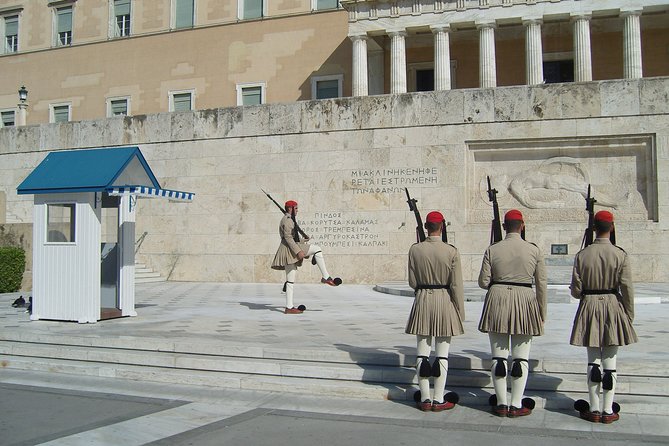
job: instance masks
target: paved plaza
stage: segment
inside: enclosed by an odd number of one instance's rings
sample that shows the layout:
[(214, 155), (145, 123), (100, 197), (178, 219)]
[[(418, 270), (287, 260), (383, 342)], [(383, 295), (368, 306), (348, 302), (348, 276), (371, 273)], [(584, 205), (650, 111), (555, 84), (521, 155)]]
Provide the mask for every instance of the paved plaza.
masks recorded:
[[(88, 444), (264, 444), (412, 444), (418, 434), (439, 444), (514, 444), (514, 437), (522, 444), (564, 444), (565, 439), (596, 444), (669, 444), (669, 428), (663, 414), (622, 412), (621, 421), (612, 425), (595, 425), (581, 420), (571, 411), (537, 408), (531, 416), (521, 419), (500, 419), (489, 414), (486, 407), (462, 405), (447, 413), (421, 413), (408, 401), (329, 397), (298, 392), (266, 392), (80, 376), (6, 368), (0, 369), (3, 396), (1, 434), (11, 444), (83, 445)], [(309, 307), (302, 315), (284, 315), (280, 284), (239, 284), (166, 282), (137, 285), (137, 317), (86, 324), (49, 321), (30, 321), (24, 310), (10, 307), (17, 294), (0, 295), (0, 336), (7, 337), (44, 335), (118, 339), (159, 340), (166, 342), (215, 343), (245, 347), (319, 349), (325, 354), (346, 352), (352, 356), (359, 351), (395, 352), (410, 355), (415, 352), (414, 337), (404, 334), (404, 325), (412, 303), (411, 297), (375, 292), (372, 286), (345, 285), (335, 288), (322, 285), (297, 283), (295, 302)], [(635, 325), (641, 342), (620, 350), (619, 367), (667, 362), (666, 346), (669, 286), (639, 283)], [(585, 359), (585, 350), (567, 344), (576, 302), (565, 301), (566, 287), (554, 287), (548, 314), (545, 336), (534, 339), (531, 357), (538, 359)], [(467, 283), (465, 335), (452, 339), (451, 356), (489, 357), (488, 337), (476, 330), (483, 291)], [(29, 420), (40, 420), (42, 428), (34, 433), (24, 432)], [(45, 395), (55, 396), (62, 403), (54, 406)], [(22, 405), (11, 405), (12, 399), (22, 401)], [(61, 406), (60, 418), (52, 415)], [(385, 284), (396, 289), (400, 284)]]

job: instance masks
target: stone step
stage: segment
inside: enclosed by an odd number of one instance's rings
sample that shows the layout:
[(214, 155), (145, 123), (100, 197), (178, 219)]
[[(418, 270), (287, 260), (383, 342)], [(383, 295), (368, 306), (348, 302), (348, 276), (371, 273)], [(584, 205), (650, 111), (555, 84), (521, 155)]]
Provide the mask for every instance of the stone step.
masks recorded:
[[(20, 370), (102, 377), (174, 384), (180, 384), (271, 392), (280, 392), (367, 399), (388, 399), (402, 401), (412, 401), (417, 388), (412, 385), (370, 382), (348, 381), (337, 381), (311, 378), (245, 374), (203, 370), (176, 369), (159, 367), (104, 363), (88, 361), (30, 358), (15, 356), (3, 356), (3, 365), (8, 368)], [(660, 396), (645, 396), (618, 394), (615, 400), (622, 406), (624, 413), (646, 413), (669, 415), (669, 398)], [(528, 389), (526, 395), (534, 399), (538, 408), (553, 410), (571, 410), (574, 400), (588, 398), (585, 392), (571, 392), (535, 391)], [(473, 387), (458, 387), (449, 382), (446, 390), (458, 392), (461, 405), (488, 407), (488, 399), (493, 390)]]
[[(317, 377), (324, 380), (371, 382), (406, 385), (416, 385), (415, 368), (406, 365), (406, 361), (380, 365), (372, 358), (338, 363), (286, 358), (284, 354), (273, 357), (228, 356), (213, 354), (199, 354), (165, 351), (151, 351), (85, 346), (29, 343), (0, 341), (0, 355), (29, 358), (83, 361), (105, 363), (112, 367), (127, 365), (157, 367), (173, 369), (212, 371), (243, 374), (305, 378)], [(584, 389), (584, 372), (573, 373), (573, 368), (559, 372), (547, 370), (537, 360), (529, 377), (527, 390), (573, 392)], [(659, 374), (659, 364), (654, 371), (655, 376), (642, 376), (632, 373), (621, 373), (617, 379), (617, 394), (669, 396), (669, 379)], [(470, 361), (459, 361), (455, 356), (449, 363), (449, 386), (492, 388), (487, 360), (482, 362), (475, 369)]]
[(145, 264), (141, 262), (135, 262), (135, 283), (145, 283), (164, 282), (167, 280), (158, 272), (156, 272)]

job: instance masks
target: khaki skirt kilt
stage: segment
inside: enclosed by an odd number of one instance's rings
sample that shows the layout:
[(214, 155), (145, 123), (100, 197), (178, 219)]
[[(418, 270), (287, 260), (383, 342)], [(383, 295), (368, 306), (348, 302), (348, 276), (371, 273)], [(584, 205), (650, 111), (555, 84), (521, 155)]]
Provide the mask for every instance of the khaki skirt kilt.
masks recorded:
[[(285, 266), (291, 264), (297, 264), (297, 266), (302, 266), (302, 261), (298, 261), (297, 257), (294, 256), (290, 250), (287, 244), (282, 240), (282, 241), (275, 255), (274, 259), (272, 263), (271, 268), (277, 270), (285, 270)], [(309, 249), (309, 243), (299, 242), (298, 244), (301, 250), (306, 254)]]
[(586, 295), (581, 299), (575, 316), (570, 340), (570, 344), (577, 346), (594, 347), (619, 346), (629, 345), (638, 341), (637, 336), (630, 320), (617, 296), (613, 294), (605, 295)]
[(417, 291), (414, 301), (407, 323), (405, 331), (408, 334), (424, 336), (447, 337), (460, 335), (464, 333), (462, 321), (456, 308), (453, 304), (449, 293), (447, 289), (423, 289)]
[(533, 289), (528, 287), (503, 285), (491, 285), (487, 292), (479, 325), (479, 331), (488, 333), (489, 332), (513, 335), (527, 335), (538, 336), (543, 335), (543, 326), (540, 309)]

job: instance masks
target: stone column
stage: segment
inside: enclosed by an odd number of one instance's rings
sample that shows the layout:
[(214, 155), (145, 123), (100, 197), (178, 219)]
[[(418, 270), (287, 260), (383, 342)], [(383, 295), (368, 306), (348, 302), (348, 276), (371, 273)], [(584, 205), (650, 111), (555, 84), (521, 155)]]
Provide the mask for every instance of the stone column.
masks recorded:
[(629, 10), (621, 10), (621, 16), (624, 20), (623, 39), (624, 73), (624, 78), (643, 78), (642, 69), (641, 37), (640, 22), (641, 9), (631, 9)]
[(368, 96), (368, 70), (367, 47), (367, 35), (355, 35), (353, 36), (349, 36), (353, 43), (353, 53), (352, 96)]
[(20, 102), (17, 106), (16, 122), (15, 123), (16, 126), (25, 126), (27, 121), (27, 108), (28, 104), (24, 102)]
[(406, 32), (402, 30), (387, 32), (391, 38), (391, 61), (390, 94), (407, 93), (406, 63), (406, 57), (405, 42)]
[(592, 81), (592, 68), (591, 53), (590, 30), (590, 21), (591, 15), (588, 13), (571, 16), (574, 24), (574, 82)]
[(434, 35), (434, 91), (445, 90), (451, 90), (450, 60), (450, 47), (449, 38), (450, 26), (432, 26), (431, 29)]
[(526, 36), (525, 46), (526, 52), (526, 81), (527, 85), (536, 85), (544, 82), (543, 67), (542, 41), (541, 34), (541, 19), (522, 19), (525, 26)]
[(496, 71), (495, 48), (494, 32), (495, 22), (477, 22), (476, 24), (479, 31), (479, 80), (479, 86), (482, 88), (489, 88), (496, 87)]

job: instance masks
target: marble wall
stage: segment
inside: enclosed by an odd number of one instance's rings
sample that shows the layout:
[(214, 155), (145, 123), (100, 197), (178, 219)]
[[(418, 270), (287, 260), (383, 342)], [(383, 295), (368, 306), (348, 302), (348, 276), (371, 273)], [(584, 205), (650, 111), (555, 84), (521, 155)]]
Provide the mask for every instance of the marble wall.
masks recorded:
[[(584, 189), (591, 183), (598, 201), (616, 214), (618, 244), (631, 253), (637, 281), (669, 281), (668, 263), (669, 167), (669, 78), (448, 91), (338, 99), (172, 113), (36, 126), (0, 130), (0, 191), (6, 192), (8, 209), (20, 222), (32, 220), (32, 196), (16, 196), (16, 187), (50, 150), (138, 145), (163, 187), (197, 193), (193, 203), (172, 203), (160, 200), (140, 199), (137, 217), (137, 234), (147, 233), (139, 255), (170, 280), (253, 282), (282, 282), (282, 274), (269, 268), (278, 244), (279, 211), (260, 190), (269, 191), (280, 204), (289, 199), (299, 201), (299, 224), (324, 251), (330, 272), (348, 282), (367, 283), (406, 279), (406, 252), (415, 239), (415, 220), (406, 203), (405, 186), (417, 200), (423, 216), (436, 208), (444, 213), (448, 222), (448, 236), (461, 252), (466, 280), (475, 280), (489, 237), (492, 210), (485, 192), (485, 175), (492, 178), (502, 211), (517, 207), (527, 216), (527, 237), (538, 244), (552, 263), (567, 264), (579, 249), (586, 219)], [(317, 281), (317, 268), (305, 263), (297, 280)], [(551, 245), (567, 245), (568, 255), (551, 255)]]

